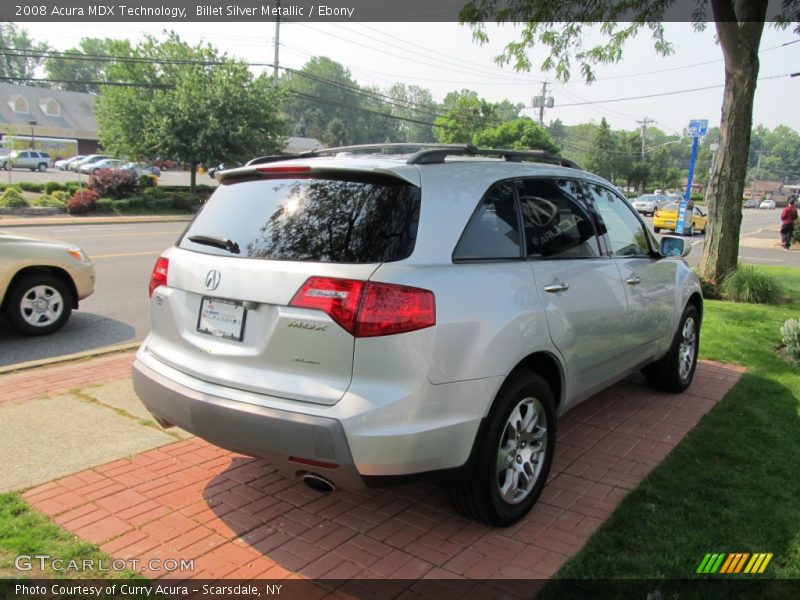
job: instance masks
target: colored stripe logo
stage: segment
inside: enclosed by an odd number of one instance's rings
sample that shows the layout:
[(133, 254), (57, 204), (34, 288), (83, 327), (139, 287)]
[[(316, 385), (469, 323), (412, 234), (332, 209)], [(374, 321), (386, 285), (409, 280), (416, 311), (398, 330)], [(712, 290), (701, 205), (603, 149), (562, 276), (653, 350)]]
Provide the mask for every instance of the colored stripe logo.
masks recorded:
[(773, 553), (707, 553), (697, 568), (696, 573), (701, 574), (762, 574), (773, 557)]

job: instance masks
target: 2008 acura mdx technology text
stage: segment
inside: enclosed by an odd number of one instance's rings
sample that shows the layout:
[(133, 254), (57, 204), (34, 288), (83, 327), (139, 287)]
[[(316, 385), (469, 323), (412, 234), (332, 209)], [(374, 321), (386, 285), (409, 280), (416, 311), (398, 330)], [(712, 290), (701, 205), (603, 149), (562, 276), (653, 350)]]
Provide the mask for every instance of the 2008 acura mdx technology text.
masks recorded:
[(604, 388), (640, 369), (656, 389), (680, 393), (691, 383), (696, 365), (703, 303), (699, 282), (682, 258), (690, 249), (680, 237), (664, 237), (659, 245), (635, 211), (608, 182), (563, 159), (532, 151), (478, 150), (469, 146), (417, 147), (409, 154), (382, 152), (403, 150), (393, 146), (329, 149), (295, 157), (265, 157), (219, 174), (220, 186), (176, 244), (157, 260), (150, 283), (152, 330), (138, 352), (134, 367), (134, 388), (152, 414), (164, 425), (176, 425), (225, 448), (268, 459), (276, 467), (318, 489), (355, 488), (428, 475), (446, 481), (457, 509), (468, 516), (496, 525), (509, 525), (528, 513), (544, 486), (554, 452), (557, 416)]

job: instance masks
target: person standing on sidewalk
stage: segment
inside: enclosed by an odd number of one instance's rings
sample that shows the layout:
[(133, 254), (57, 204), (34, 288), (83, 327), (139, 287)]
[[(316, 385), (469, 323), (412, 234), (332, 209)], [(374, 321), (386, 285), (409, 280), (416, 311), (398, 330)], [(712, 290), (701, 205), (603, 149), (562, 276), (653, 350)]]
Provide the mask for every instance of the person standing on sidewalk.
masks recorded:
[(796, 202), (796, 197), (791, 197), (787, 206), (783, 209), (780, 216), (781, 220), (781, 227), (780, 229), (782, 244), (785, 249), (789, 250), (791, 246), (795, 222), (799, 216), (795, 206)]

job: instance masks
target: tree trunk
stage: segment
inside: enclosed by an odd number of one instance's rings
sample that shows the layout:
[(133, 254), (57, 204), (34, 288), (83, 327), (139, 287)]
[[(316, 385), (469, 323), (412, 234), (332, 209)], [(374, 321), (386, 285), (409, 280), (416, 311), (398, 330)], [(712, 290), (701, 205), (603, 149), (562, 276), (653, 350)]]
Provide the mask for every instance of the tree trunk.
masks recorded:
[(197, 162), (190, 162), (190, 193), (195, 194), (196, 184)]
[[(716, 163), (710, 178), (708, 200), (708, 226), (699, 270), (701, 276), (715, 283), (721, 283), (725, 276), (737, 268), (738, 261), (739, 239), (742, 215), (742, 200), (751, 134), (753, 106), (759, 68), (758, 49), (764, 22), (733, 23), (728, 15), (717, 13), (718, 5), (725, 4), (725, 0), (714, 0), (712, 4), (717, 22), (717, 29), (725, 60), (725, 86), (723, 100), (719, 147)], [(753, 5), (761, 4), (754, 0)]]

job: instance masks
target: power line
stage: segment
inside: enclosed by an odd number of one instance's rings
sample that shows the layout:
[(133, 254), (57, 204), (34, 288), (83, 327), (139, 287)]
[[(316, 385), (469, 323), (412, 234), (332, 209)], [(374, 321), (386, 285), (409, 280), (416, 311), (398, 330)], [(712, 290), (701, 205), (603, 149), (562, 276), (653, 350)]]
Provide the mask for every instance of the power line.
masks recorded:
[(33, 78), (0, 76), (0, 80), (9, 81), (24, 81), (38, 83), (38, 82), (49, 83), (65, 83), (119, 87), (137, 87), (144, 88), (167, 89), (174, 88), (174, 84), (162, 84), (134, 82), (98, 81), (77, 80), (63, 79), (55, 79)]

